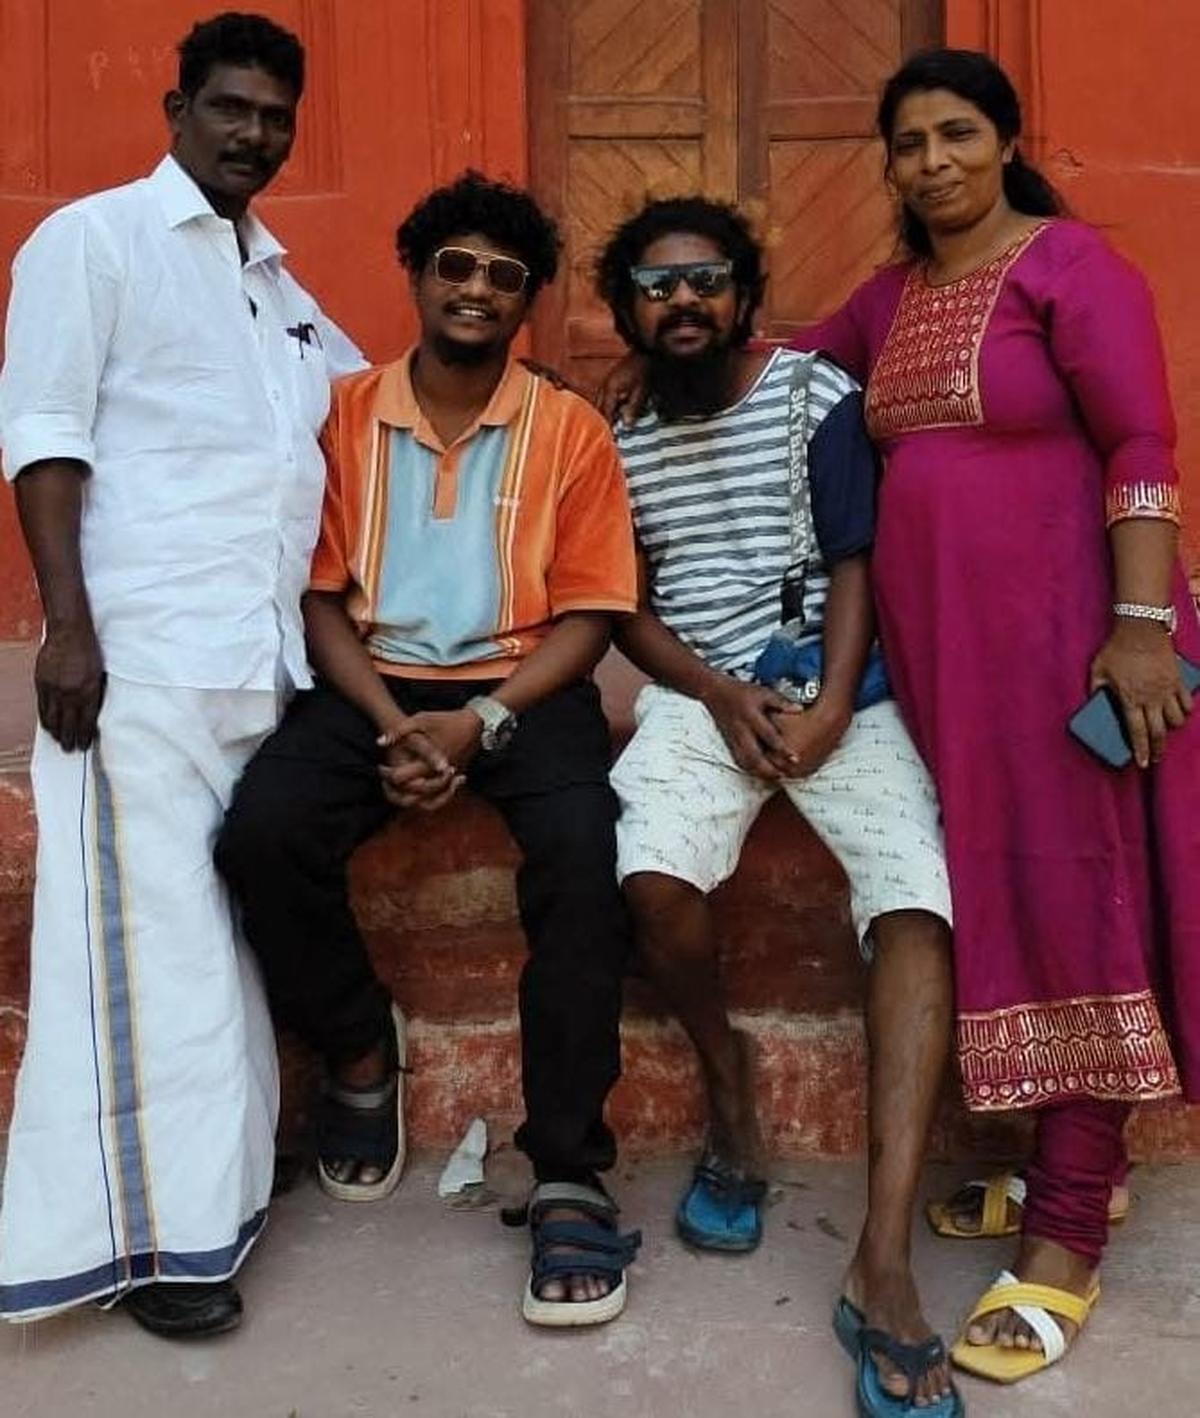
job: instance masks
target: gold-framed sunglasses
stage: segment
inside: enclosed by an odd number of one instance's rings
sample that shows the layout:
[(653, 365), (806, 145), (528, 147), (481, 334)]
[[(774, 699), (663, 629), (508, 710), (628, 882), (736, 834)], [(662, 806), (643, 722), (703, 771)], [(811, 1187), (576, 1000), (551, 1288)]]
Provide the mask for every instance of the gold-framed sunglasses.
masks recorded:
[(722, 260), (656, 265), (635, 265), (630, 268), (630, 276), (640, 292), (649, 302), (660, 303), (666, 301), (674, 294), (681, 281), (685, 281), (693, 293), (700, 298), (715, 296), (725, 291), (732, 282), (732, 260)]
[(477, 252), (471, 249), (445, 245), (434, 253), (432, 263), (434, 274), (445, 283), (453, 285), (466, 285), (482, 266), (487, 284), (497, 293), (508, 296), (516, 296), (524, 290), (530, 275), (530, 270), (524, 263), (514, 258), (494, 253)]

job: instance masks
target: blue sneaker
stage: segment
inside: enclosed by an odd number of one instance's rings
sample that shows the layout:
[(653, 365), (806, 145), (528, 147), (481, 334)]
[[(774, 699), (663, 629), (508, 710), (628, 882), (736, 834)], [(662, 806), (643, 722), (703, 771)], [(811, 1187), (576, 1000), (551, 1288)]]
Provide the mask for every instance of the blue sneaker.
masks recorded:
[(750, 1252), (760, 1244), (763, 1232), (761, 1209), (766, 1196), (767, 1186), (764, 1180), (748, 1178), (712, 1152), (707, 1152), (695, 1169), (690, 1187), (681, 1200), (676, 1213), (676, 1227), (681, 1238), (689, 1244), (701, 1249), (731, 1252)]

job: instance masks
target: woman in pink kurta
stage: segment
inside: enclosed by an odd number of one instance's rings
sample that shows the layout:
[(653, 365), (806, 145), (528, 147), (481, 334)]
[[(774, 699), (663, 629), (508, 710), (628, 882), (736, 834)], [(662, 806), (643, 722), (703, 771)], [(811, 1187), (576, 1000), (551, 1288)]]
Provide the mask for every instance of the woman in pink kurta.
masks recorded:
[[(1007, 1307), (1037, 1297), (997, 1286), (953, 1357), (989, 1377), (1011, 1380), (1056, 1357), (1091, 1308), (1111, 1186), (1123, 1176), (1122, 1128), (1130, 1105), (1200, 1092), (1200, 713), (1185, 720), (1188, 696), (1174, 687), (1169, 630), (1149, 617), (1115, 617), (1114, 601), (1175, 609), (1174, 649), (1200, 664), (1200, 624), (1172, 549), (1179, 509), (1173, 423), (1156, 320), (1145, 281), (1094, 229), (1052, 214), (1051, 192), (1014, 151), (1020, 121), (1011, 85), (985, 57), (944, 51), (912, 60), (885, 91), (880, 120), (914, 258), (880, 271), (801, 343), (826, 347), (867, 385), (867, 423), (884, 456), (874, 568), (883, 642), (896, 696), (939, 786), (954, 904), (958, 1049), (966, 1098), (972, 1109), (1041, 1109), (1016, 1273), (1058, 1287), (1029, 1334)], [(1166, 752), (1146, 769), (1104, 767), (1067, 734), (1065, 724), (1089, 693), (1094, 675), (1119, 685)], [(993, 143), (993, 201), (988, 200), (985, 140)]]

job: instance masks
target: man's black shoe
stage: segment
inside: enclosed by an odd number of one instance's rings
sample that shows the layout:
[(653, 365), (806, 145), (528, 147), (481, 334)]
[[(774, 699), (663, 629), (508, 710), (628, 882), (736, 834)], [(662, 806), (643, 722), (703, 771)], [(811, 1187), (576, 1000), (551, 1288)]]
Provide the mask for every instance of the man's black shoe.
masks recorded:
[(243, 1306), (239, 1293), (230, 1280), (214, 1283), (158, 1282), (134, 1289), (121, 1304), (142, 1327), (162, 1337), (177, 1338), (204, 1337), (220, 1334), (236, 1328), (242, 1322)]

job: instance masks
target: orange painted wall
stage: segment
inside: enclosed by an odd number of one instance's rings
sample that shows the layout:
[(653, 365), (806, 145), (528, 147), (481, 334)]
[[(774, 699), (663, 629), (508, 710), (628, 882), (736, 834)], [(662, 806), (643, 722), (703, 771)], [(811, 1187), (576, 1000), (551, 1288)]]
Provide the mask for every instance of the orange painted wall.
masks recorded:
[(1200, 5), (1194, 0), (1162, 0), (1132, 5), (1126, 0), (946, 0), (948, 43), (997, 53), (1019, 86), (1026, 112), (1030, 151), (1058, 186), (1077, 215), (1096, 224), (1144, 270), (1154, 288), (1163, 329), (1180, 436), (1179, 464), (1184, 484), (1186, 554), (1191, 568), (1200, 573), (1200, 238), (1200, 85), (1196, 78), (1196, 55), (1200, 53)]
[[(393, 253), (393, 230), (421, 193), (470, 164), (521, 182), (527, 173), (524, 0), (256, 0), (252, 7), (301, 32), (308, 50), (309, 75), (296, 150), (273, 195), (262, 200), (262, 213), (289, 249), (292, 269), (373, 358), (387, 358), (414, 334), (407, 293)], [(195, 20), (222, 8), (213, 0), (0, 0), (0, 309), (7, 298), (9, 264), (16, 248), (41, 217), (61, 201), (143, 174), (165, 148), (160, 96), (175, 82), (174, 45)], [(11, 490), (0, 491), (0, 640), (35, 635), (40, 615), (29, 566), (19, 537)]]
[[(390, 250), (395, 221), (422, 191), (470, 163), (521, 180), (526, 173), (525, 0), (307, 0), (257, 0), (262, 10), (306, 30), (315, 74), (303, 117), (308, 126), (303, 164), (316, 190), (287, 191), (264, 202), (265, 213), (291, 250), (293, 268), (374, 357), (387, 357), (413, 333), (403, 286)], [(945, 0), (948, 41), (996, 53), (1012, 74), (1026, 102), (1031, 154), (1043, 161), (1080, 216), (1098, 222), (1146, 271), (1158, 295), (1181, 431), (1180, 459), (1191, 523), (1188, 554), (1200, 569), (1200, 287), (1193, 254), (1200, 246), (1200, 86), (1194, 79), (1194, 55), (1200, 51), (1200, 6), (1193, 0), (1161, 0), (1131, 7), (1126, 0)], [(217, 8), (210, 0), (0, 0), (0, 300), (6, 295), (8, 264), (18, 242), (50, 204), (146, 170), (163, 146), (157, 98), (173, 79), (172, 44), (194, 19)], [(8, 490), (0, 494), (0, 640), (36, 633), (37, 605)], [(337, 193), (320, 190), (324, 171), (336, 171)], [(30, 114), (47, 115), (40, 130)], [(47, 172), (34, 173), (38, 153)]]

